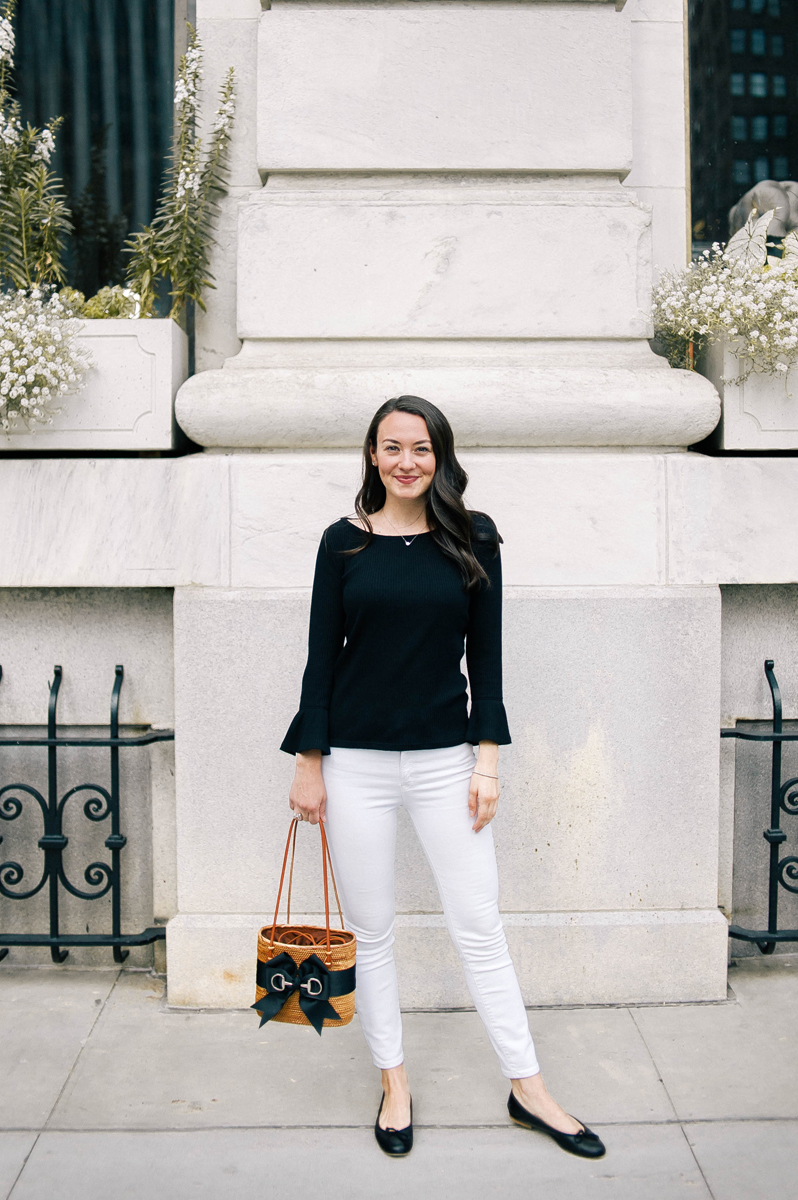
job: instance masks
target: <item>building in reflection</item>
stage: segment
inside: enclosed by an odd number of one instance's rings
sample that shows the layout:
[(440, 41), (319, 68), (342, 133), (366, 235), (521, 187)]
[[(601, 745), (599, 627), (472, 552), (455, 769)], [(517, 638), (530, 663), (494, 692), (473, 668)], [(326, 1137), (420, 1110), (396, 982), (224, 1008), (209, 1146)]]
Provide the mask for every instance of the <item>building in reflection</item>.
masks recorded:
[(689, 17), (692, 221), (694, 248), (728, 238), (728, 210), (745, 191), (761, 179), (787, 180), (798, 171), (798, 94), (796, 0), (690, 0)]

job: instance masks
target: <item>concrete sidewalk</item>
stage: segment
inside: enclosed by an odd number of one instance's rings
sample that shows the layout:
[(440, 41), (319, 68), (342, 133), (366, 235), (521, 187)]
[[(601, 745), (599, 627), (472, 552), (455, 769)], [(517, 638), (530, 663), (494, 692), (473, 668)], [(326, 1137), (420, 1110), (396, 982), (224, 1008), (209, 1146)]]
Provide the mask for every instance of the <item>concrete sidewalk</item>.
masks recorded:
[(380, 1153), (371, 1132), (380, 1090), (357, 1024), (324, 1034), (271, 1023), (259, 1031), (254, 1012), (178, 1012), (165, 1007), (162, 979), (142, 972), (0, 967), (0, 1200), (255, 1200), (260, 1197), (361, 1197), (475, 1200), (537, 1196), (550, 1200), (757, 1200), (795, 1196), (798, 1167), (798, 956), (743, 960), (730, 971), (730, 996), (724, 1003), (657, 1007), (530, 1010), (530, 1021), (550, 1090), (607, 1141), (608, 1155), (595, 1164), (568, 1156), (546, 1138), (511, 1126), (505, 1108), (508, 1089), (474, 1012), (406, 1014), (406, 1054), (414, 1092), (417, 1144), (408, 1160), (394, 1162)]

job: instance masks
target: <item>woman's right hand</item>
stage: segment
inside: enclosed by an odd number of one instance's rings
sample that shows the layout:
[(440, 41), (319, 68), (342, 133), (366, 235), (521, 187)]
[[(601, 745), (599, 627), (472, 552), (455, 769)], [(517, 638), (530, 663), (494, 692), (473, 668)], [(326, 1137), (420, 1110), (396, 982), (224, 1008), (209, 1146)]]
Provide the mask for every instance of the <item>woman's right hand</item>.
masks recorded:
[(290, 808), (303, 820), (316, 824), (325, 819), (326, 791), (323, 780), (321, 766), (322, 755), (319, 749), (296, 754), (296, 769), (289, 795)]

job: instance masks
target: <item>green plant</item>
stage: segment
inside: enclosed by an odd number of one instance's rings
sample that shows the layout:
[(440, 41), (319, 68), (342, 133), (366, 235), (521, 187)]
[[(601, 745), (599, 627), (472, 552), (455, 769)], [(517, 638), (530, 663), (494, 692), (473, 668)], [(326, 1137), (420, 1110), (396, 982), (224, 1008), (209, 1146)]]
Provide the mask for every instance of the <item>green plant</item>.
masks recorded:
[(196, 129), (199, 86), (202, 74), (202, 51), (195, 30), (189, 25), (189, 46), (181, 61), (175, 92), (177, 119), (164, 193), (151, 224), (133, 236), (127, 243), (131, 256), (127, 274), (128, 281), (141, 298), (141, 316), (151, 316), (157, 294), (157, 280), (168, 279), (172, 303), (169, 316), (178, 319), (188, 301), (195, 301), (205, 311), (202, 293), (205, 288), (214, 286), (209, 268), (209, 250), (213, 242), (212, 229), (219, 211), (218, 199), (226, 193), (227, 157), (235, 106), (233, 69), (229, 69), (220, 93), (219, 104), (211, 129), (206, 153)]
[(61, 259), (65, 237), (71, 230), (71, 223), (60, 180), (48, 168), (55, 145), (55, 134), (61, 119), (56, 119), (41, 129), (21, 125), (19, 103), (12, 100), (9, 90), (10, 76), (13, 69), (15, 40), (12, 22), (16, 0), (5, 0), (0, 15), (0, 281), (3, 285), (26, 289), (49, 283), (63, 283), (64, 275)]
[(140, 296), (131, 289), (116, 285), (112, 287), (105, 287), (99, 290), (96, 295), (80, 305), (78, 314), (86, 319), (135, 318), (140, 315)]
[(672, 367), (692, 366), (692, 351), (700, 352), (706, 345), (725, 340), (741, 361), (740, 382), (754, 370), (775, 375), (785, 374), (798, 359), (798, 232), (788, 233), (782, 244), (782, 257), (768, 256), (766, 241), (768, 226), (773, 217), (773, 210), (760, 216), (753, 210), (745, 227), (737, 232), (724, 248), (717, 243), (683, 271), (666, 273), (654, 291), (653, 317), (656, 337), (664, 347)]

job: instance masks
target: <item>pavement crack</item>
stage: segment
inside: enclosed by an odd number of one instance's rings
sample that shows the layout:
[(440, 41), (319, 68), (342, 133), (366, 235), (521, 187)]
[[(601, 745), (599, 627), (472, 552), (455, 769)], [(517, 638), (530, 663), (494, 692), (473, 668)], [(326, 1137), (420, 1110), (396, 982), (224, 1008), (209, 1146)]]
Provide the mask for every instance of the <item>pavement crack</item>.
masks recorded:
[(5, 1200), (12, 1200), (13, 1194), (31, 1156), (38, 1142), (40, 1135), (40, 1131), (37, 1131), (33, 1141), (28, 1151), (25, 1156), (18, 1172), (6, 1196)]
[(707, 1193), (711, 1200), (715, 1200), (714, 1194), (711, 1188), (698, 1158), (688, 1136), (683, 1124), (680, 1124), (680, 1128), (689, 1150), (704, 1183)]
[(40, 1132), (48, 1131), (55, 1112), (90, 1040), (98, 1021), (115, 990), (121, 974), (121, 970), (119, 970), (106, 996), (98, 1007), (93, 1020), (87, 1033), (52, 1106)]
[(638, 1033), (648, 1055), (658, 1080), (661, 1085), (673, 1113), (674, 1117), (677, 1122), (681, 1120), (677, 1112), (676, 1107), (660, 1070), (652, 1052), (646, 1040), (645, 1035), (640, 1025), (636, 1020), (634, 1012), (632, 1008), (628, 1008), (627, 1010)]

